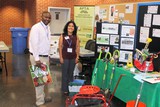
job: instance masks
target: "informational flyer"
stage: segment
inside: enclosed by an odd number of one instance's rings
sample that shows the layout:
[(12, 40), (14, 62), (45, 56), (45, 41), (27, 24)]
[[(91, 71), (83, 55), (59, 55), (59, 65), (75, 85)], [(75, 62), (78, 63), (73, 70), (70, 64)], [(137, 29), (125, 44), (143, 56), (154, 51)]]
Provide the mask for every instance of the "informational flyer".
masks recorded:
[(112, 22), (113, 22), (115, 17), (114, 18), (115, 14), (115, 5), (110, 5), (109, 10), (109, 21)]
[(119, 35), (110, 35), (110, 45), (119, 45)]
[(149, 36), (149, 27), (140, 27), (140, 35), (139, 42), (142, 43), (146, 43), (146, 41)]
[(160, 20), (159, 22), (160, 18), (160, 15), (153, 15), (153, 25), (155, 25), (160, 26)]
[(160, 38), (160, 29), (153, 28), (152, 36), (155, 37), (156, 37)]
[(99, 44), (104, 44), (108, 45), (109, 43), (109, 34), (97, 34), (97, 38), (96, 43)]
[(144, 14), (144, 22), (143, 26), (147, 27), (151, 27), (152, 14)]
[(125, 13), (133, 13), (133, 4), (126, 4), (125, 9)]
[(93, 6), (74, 6), (74, 20), (76, 24), (78, 27), (78, 33), (77, 31), (78, 36), (80, 39), (80, 46), (83, 47), (84, 47), (86, 43), (88, 40), (93, 38), (94, 25), (94, 21), (95, 15), (94, 16), (95, 12), (94, 14), (95, 10), (95, 7)]
[(113, 34), (118, 34), (118, 29), (119, 25), (118, 24), (108, 23), (102, 23), (102, 32), (101, 30), (102, 33)]
[(123, 25), (122, 24), (121, 33), (121, 37), (129, 37), (134, 38), (135, 36), (135, 26)]
[(148, 6), (148, 10), (147, 13), (157, 13), (158, 11), (158, 6)]
[(106, 19), (107, 17), (107, 10), (105, 8), (101, 8), (99, 11), (100, 17), (100, 19)]
[(58, 49), (59, 37), (61, 36), (51, 36), (50, 45), (50, 58), (54, 58), (58, 59), (59, 57), (59, 47)]
[(130, 54), (131, 55), (134, 53), (132, 51), (128, 51), (120, 50), (120, 54), (119, 61), (122, 62), (127, 62)]
[(132, 38), (121, 38), (120, 46), (120, 50), (121, 49), (133, 50), (134, 48), (134, 39)]
[(110, 51), (110, 47), (108, 46), (97, 46), (97, 52), (99, 52), (103, 50), (105, 51), (103, 52), (109, 52)]

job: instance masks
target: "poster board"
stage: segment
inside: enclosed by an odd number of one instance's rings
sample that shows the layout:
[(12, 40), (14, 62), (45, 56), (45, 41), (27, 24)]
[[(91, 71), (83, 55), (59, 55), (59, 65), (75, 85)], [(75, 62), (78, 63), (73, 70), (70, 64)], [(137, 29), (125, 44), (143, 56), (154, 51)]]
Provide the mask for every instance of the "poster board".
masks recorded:
[[(113, 53), (114, 50), (119, 48), (119, 38), (120, 24), (116, 23), (101, 22), (97, 22), (96, 33), (96, 43), (95, 52), (95, 56), (98, 57), (100, 51), (103, 50), (105, 51), (103, 52), (109, 52)], [(102, 58), (104, 55), (105, 54), (102, 54)]]
[(144, 48), (145, 46), (145, 41), (148, 37), (152, 39), (152, 41), (149, 45), (149, 47), (148, 47), (150, 52), (159, 52), (160, 50), (160, 45), (158, 45), (158, 44), (160, 40), (160, 25), (159, 21), (160, 17), (160, 2), (152, 2), (148, 3), (140, 3), (138, 4), (137, 21), (136, 20), (137, 24), (136, 23), (137, 27), (137, 35), (136, 48), (140, 49), (140, 50)]
[[(99, 5), (99, 15), (101, 20), (102, 18), (102, 21), (106, 21), (116, 23), (130, 24), (134, 24), (135, 26), (136, 22), (136, 17), (137, 7), (137, 3), (124, 3), (122, 4), (117, 4), (103, 5)], [(123, 19), (123, 23), (122, 21)]]
[(93, 38), (94, 24), (94, 18), (95, 6), (74, 6), (74, 20), (76, 24), (78, 27), (77, 34), (80, 40), (80, 46), (83, 47), (84, 47), (86, 43), (88, 40)]

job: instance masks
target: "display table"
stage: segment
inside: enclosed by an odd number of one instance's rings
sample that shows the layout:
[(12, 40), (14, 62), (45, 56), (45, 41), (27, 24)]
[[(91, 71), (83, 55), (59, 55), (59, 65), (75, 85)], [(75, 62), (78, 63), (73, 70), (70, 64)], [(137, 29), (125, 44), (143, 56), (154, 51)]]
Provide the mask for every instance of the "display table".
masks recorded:
[[(6, 52), (9, 52), (9, 49), (7, 46), (3, 41), (0, 41), (0, 53), (2, 53), (3, 51), (4, 55), (3, 56), (0, 56), (0, 60), (3, 63), (4, 62), (5, 65), (5, 70), (6, 70), (6, 76), (8, 76), (8, 71), (7, 71), (7, 64), (6, 64)], [(2, 54), (1, 54), (2, 55)], [(2, 66), (3, 66), (3, 65)]]
[[(121, 67), (116, 67), (111, 87), (111, 91), (113, 91), (114, 88), (117, 82), (117, 81), (121, 74), (125, 74), (125, 76), (123, 76), (120, 82), (116, 91), (115, 96), (116, 97), (125, 102), (127, 102), (131, 100), (136, 100), (137, 95), (139, 92), (141, 84), (142, 83), (133, 78), (135, 76), (130, 71), (125, 69)], [(147, 82), (144, 82), (144, 83), (141, 96), (140, 101), (144, 102), (147, 106), (148, 107), (160, 107), (160, 83), (155, 84), (151, 84)], [(103, 68), (104, 64), (100, 64), (103, 62), (100, 62), (97, 73), (96, 80), (96, 85), (100, 87), (104, 86), (103, 85), (102, 82), (102, 78), (104, 73), (104, 69)], [(112, 70), (113, 65), (112, 64), (108, 64), (108, 67), (106, 75), (105, 87), (106, 89), (109, 85), (110, 77)]]
[(84, 74), (86, 70), (89, 70), (91, 72), (88, 74), (92, 75), (92, 71), (91, 73), (92, 69), (92, 67), (95, 62), (95, 57), (94, 56), (95, 52), (84, 48), (80, 48), (80, 51), (79, 60), (82, 65), (82, 71)]
[(80, 55), (78, 56), (83, 57), (94, 57), (94, 51), (88, 50), (84, 48), (80, 48)]

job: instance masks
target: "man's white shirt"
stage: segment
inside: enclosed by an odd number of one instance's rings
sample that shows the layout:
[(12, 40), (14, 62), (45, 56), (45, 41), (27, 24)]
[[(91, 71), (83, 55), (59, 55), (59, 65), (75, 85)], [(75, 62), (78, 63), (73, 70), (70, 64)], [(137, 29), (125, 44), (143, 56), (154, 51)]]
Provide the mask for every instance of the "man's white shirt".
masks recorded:
[(39, 55), (49, 55), (50, 45), (50, 35), (51, 37), (50, 27), (45, 25), (42, 21), (34, 25), (33, 26), (31, 29), (30, 33), (29, 42), (29, 49), (32, 54), (33, 52), (33, 55), (35, 59), (35, 61), (38, 61), (39, 59)]

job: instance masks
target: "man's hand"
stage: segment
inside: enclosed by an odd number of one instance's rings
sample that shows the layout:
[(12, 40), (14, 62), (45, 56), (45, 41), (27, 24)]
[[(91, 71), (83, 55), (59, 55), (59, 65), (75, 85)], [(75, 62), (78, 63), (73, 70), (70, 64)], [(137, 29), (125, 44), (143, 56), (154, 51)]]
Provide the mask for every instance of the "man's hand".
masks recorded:
[(41, 63), (42, 64), (40, 60), (38, 61), (36, 61), (36, 65), (37, 67), (41, 67)]

